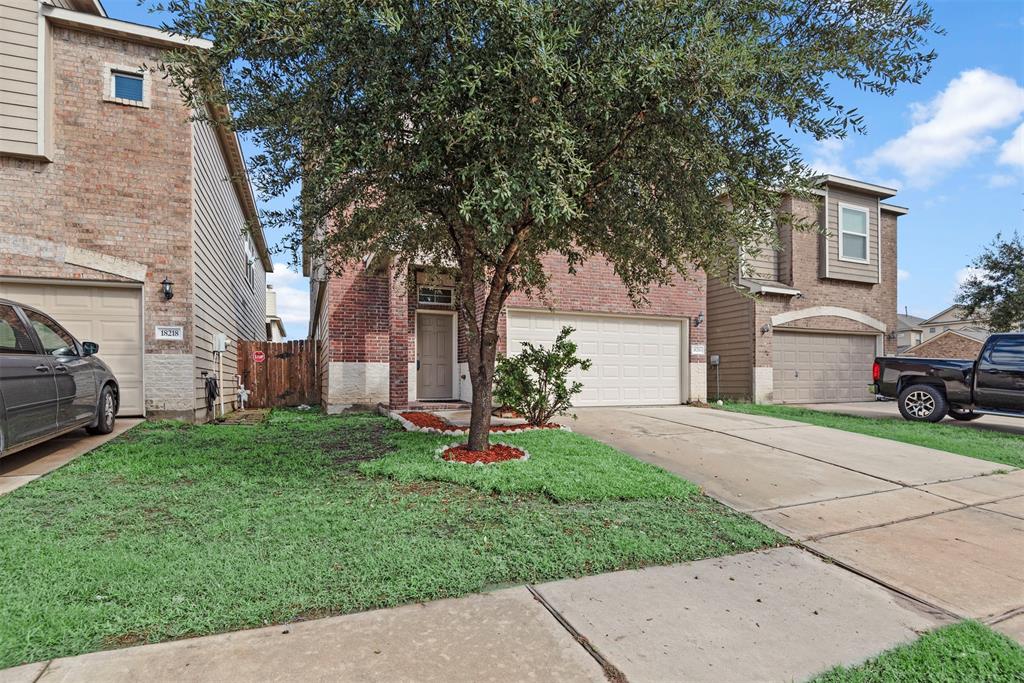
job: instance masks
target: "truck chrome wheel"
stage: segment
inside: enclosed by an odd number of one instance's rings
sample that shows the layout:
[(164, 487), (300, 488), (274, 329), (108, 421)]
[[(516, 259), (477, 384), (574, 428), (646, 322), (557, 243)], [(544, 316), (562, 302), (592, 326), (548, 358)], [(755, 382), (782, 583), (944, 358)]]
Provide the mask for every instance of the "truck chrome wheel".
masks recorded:
[(933, 397), (928, 393), (924, 391), (914, 391), (905, 397), (905, 406), (907, 411), (915, 417), (922, 418), (926, 418), (934, 412), (936, 406)]

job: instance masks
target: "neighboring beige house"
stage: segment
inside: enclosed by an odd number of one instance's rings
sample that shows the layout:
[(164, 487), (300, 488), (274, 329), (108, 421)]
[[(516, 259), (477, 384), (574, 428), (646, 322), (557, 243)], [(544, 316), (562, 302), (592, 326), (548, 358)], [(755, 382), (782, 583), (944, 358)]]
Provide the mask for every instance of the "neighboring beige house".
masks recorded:
[[(191, 114), (170, 82), (143, 67), (159, 63), (166, 49), (208, 49), (210, 42), (177, 38), (155, 29), (108, 18), (100, 4), (91, 0), (64, 0), (50, 4), (33, 0), (0, 0), (0, 296), (45, 309), (79, 339), (94, 341), (120, 381), (120, 414), (207, 419), (203, 374), (223, 369), (222, 393), (229, 410), (235, 401), (235, 339), (265, 339), (265, 274), (272, 269), (237, 138), (228, 130), (189, 120)], [(226, 341), (224, 354), (215, 352), (220, 339)]]
[(265, 315), (266, 333), (266, 340), (273, 342), (281, 342), (286, 336), (286, 331), (282, 319), (278, 316), (277, 309), (277, 293), (269, 283), (266, 287)]
[(826, 230), (796, 230), (780, 222), (778, 233), (780, 248), (744, 255), (744, 270), (729, 279), (709, 278), (707, 300), (708, 396), (785, 403), (871, 400), (868, 390), (874, 356), (896, 350), (896, 248), (897, 220), (907, 209), (883, 202), (896, 194), (893, 189), (833, 175), (818, 178), (815, 202), (783, 197), (780, 209)]
[(902, 353), (911, 347), (921, 343), (922, 339), (923, 331), (921, 324), (925, 319), (907, 314), (897, 314), (897, 352)]
[(988, 330), (974, 327), (955, 328), (938, 333), (927, 340), (905, 351), (902, 355), (924, 358), (976, 359), (990, 333)]
[(982, 316), (965, 317), (963, 309), (955, 304), (933, 316), (918, 323), (922, 330), (921, 343), (925, 342), (949, 330), (961, 330), (967, 328), (975, 328), (987, 330), (987, 322)]

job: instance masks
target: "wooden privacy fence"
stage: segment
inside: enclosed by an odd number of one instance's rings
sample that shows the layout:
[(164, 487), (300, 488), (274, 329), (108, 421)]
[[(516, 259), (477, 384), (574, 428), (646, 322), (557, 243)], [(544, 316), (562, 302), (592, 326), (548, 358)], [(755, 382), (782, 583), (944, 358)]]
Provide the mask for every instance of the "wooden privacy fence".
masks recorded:
[(320, 390), (316, 369), (317, 355), (315, 341), (307, 340), (276, 342), (239, 340), (238, 345), (238, 372), (245, 387), (249, 392), (247, 407), (264, 408), (310, 405), (318, 405), (320, 400)]

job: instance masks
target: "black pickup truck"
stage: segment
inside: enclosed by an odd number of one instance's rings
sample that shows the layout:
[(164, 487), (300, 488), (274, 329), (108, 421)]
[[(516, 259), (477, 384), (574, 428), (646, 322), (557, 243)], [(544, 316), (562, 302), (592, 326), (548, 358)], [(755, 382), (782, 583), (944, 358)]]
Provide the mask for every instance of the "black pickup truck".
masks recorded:
[(937, 422), (947, 415), (955, 419), (964, 421), (973, 420), (985, 414), (1024, 417), (1024, 334), (993, 334), (985, 342), (977, 360), (961, 360), (902, 357), (879, 357), (874, 361), (872, 392), (882, 399), (897, 399), (899, 409), (905, 420)]

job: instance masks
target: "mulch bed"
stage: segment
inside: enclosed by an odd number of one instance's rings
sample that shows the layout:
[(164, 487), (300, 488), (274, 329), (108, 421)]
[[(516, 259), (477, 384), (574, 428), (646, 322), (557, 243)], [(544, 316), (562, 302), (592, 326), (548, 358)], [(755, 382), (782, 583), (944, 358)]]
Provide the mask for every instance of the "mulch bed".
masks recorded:
[(487, 451), (479, 451), (469, 450), (468, 444), (463, 444), (444, 447), (440, 454), (441, 459), (450, 462), (477, 465), (484, 465), (516, 460), (524, 460), (529, 457), (525, 450), (505, 444), (496, 443), (490, 445)]
[[(418, 411), (399, 412), (399, 416), (421, 430), (433, 430), (440, 433), (454, 433), (462, 434), (467, 432), (468, 428), (454, 425), (431, 413)], [(512, 432), (536, 429), (560, 429), (561, 425), (554, 423), (549, 423), (540, 426), (536, 426), (526, 423), (510, 425), (492, 425), (489, 432)]]

